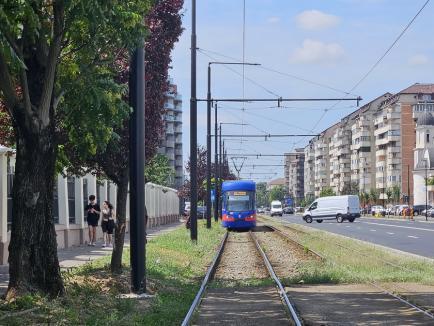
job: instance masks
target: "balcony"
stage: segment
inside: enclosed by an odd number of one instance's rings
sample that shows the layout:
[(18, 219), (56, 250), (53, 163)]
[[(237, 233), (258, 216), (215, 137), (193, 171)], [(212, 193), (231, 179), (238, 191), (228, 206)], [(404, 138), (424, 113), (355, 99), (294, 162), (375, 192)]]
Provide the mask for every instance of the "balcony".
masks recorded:
[(175, 167), (183, 167), (183, 160), (181, 159), (176, 159), (175, 162)]
[(376, 157), (382, 156), (386, 156), (386, 149), (379, 149), (381, 150), (377, 150), (376, 153)]
[(400, 119), (401, 117), (401, 116), (400, 112), (388, 112), (386, 115), (388, 120), (393, 119)]
[(376, 138), (375, 143), (377, 146), (384, 145), (388, 143), (389, 143), (389, 139), (386, 135), (386, 137), (379, 139), (381, 138)]
[(388, 158), (387, 161), (388, 164), (401, 164), (401, 158), (396, 158), (396, 157), (394, 158)]
[(385, 167), (386, 163), (386, 161), (384, 160), (382, 161), (377, 161), (376, 163), (376, 167)]
[(174, 128), (173, 123), (172, 125), (171, 123), (167, 125), (165, 129), (165, 133), (168, 135), (173, 135), (174, 133)]
[(401, 147), (397, 146), (390, 146), (387, 148), (387, 152), (390, 153), (400, 153), (401, 151)]
[(175, 148), (175, 155), (179, 156), (177, 155), (183, 155), (182, 147), (181, 149), (177, 148), (176, 150)]
[(168, 148), (174, 148), (175, 146), (175, 141), (173, 140), (166, 140), (166, 142), (165, 146)]
[(413, 110), (413, 119), (417, 119), (423, 112), (427, 112), (434, 113), (434, 103), (430, 102), (425, 102), (427, 103), (421, 103), (415, 104), (412, 106)]
[(175, 101), (182, 102), (182, 95), (178, 94), (176, 94), (174, 98)]
[(177, 125), (174, 130), (175, 133), (177, 134), (181, 134), (182, 132), (182, 125)]
[(176, 135), (175, 140), (176, 143), (178, 144), (182, 144), (182, 135), (178, 135), (180, 134)]
[(164, 104), (164, 109), (168, 110), (172, 110), (174, 109), (174, 105), (172, 101), (166, 101)]

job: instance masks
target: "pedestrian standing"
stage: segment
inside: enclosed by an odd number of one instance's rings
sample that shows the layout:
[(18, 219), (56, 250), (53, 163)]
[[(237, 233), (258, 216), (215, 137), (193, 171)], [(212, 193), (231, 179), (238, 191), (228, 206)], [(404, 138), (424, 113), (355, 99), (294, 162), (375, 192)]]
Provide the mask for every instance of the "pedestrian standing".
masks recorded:
[(103, 205), (102, 214), (102, 221), (101, 225), (103, 233), (104, 242), (103, 247), (108, 247), (112, 248), (112, 237), (115, 226), (115, 214), (113, 205), (109, 202), (108, 201), (104, 201)]
[(95, 195), (90, 195), (89, 198), (89, 202), (87, 206), (86, 205), (87, 217), (87, 221), (89, 229), (89, 241), (88, 245), (91, 246), (95, 246), (96, 240), (96, 229), (98, 225), (99, 216), (101, 211), (99, 204), (96, 201)]

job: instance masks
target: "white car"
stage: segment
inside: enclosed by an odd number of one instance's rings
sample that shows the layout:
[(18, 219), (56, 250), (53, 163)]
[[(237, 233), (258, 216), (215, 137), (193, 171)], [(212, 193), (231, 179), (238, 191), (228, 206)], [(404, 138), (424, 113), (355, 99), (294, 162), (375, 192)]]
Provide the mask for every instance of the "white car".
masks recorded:
[(407, 205), (399, 205), (396, 210), (396, 214), (398, 215), (402, 215), (404, 208), (409, 208), (409, 206)]
[(375, 205), (377, 206), (372, 206), (371, 209), (371, 213), (372, 215), (376, 215), (378, 213), (382, 215), (385, 215), (386, 213), (386, 211), (383, 206), (379, 205)]

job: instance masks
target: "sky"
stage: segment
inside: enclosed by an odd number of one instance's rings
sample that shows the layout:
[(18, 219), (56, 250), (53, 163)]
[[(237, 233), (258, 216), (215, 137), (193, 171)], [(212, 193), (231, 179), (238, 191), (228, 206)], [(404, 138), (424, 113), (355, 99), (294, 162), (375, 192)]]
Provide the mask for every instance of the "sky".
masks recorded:
[[(336, 98), (361, 96), (364, 104), (386, 92), (395, 93), (415, 83), (434, 83), (434, 41), (431, 34), (434, 29), (434, 2), (428, 4), (399, 41), (377, 67), (350, 94), (346, 94), (355, 86), (385, 52), (427, 0), (303, 0), (245, 0), (245, 23), (244, 54), (245, 62), (257, 63), (261, 66), (244, 66), (244, 84), (242, 66), (212, 65), (212, 98), (219, 98), (293, 98)], [(228, 103), (219, 102), (218, 121), (225, 123), (240, 123), (246, 125), (223, 125), (223, 134), (314, 134), (322, 131), (357, 109), (355, 101), (329, 102), (290, 102), (276, 108), (276, 102)], [(207, 67), (209, 61), (243, 61), (243, 0), (197, 0), (197, 76), (197, 98), (206, 98), (207, 86)], [(184, 161), (188, 159), (190, 151), (190, 66), (191, 0), (185, 0), (183, 22), (184, 31), (172, 54), (172, 68), (169, 73), (183, 98), (183, 143)], [(306, 145), (311, 137), (275, 138), (267, 139), (259, 138), (227, 139), (225, 144), (230, 154), (281, 154)], [(283, 157), (255, 157), (249, 156), (241, 170), (241, 177), (262, 181), (283, 177), (283, 166), (253, 166), (255, 165), (283, 165)], [(200, 102), (198, 106), (197, 136), (199, 145), (206, 145), (206, 103)], [(234, 157), (234, 162), (239, 168), (242, 159)]]

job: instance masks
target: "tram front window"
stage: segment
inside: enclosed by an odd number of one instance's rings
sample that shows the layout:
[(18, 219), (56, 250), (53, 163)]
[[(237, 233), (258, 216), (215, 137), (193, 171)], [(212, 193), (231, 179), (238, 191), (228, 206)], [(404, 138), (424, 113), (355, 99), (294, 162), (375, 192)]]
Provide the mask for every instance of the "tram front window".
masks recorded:
[(243, 192), (229, 192), (227, 196), (227, 201), (226, 210), (229, 211), (233, 211), (238, 212), (254, 210), (254, 194), (251, 192), (241, 191)]

